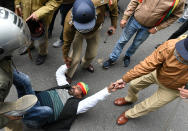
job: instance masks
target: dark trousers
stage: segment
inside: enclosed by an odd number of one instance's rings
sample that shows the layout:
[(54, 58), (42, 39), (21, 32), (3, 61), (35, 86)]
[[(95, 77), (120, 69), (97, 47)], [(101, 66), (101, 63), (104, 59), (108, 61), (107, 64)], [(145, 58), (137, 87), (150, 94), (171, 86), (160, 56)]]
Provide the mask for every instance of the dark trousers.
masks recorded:
[(4, 7), (8, 9), (9, 9), (14, 12), (15, 11), (14, 6), (14, 0), (0, 0), (0, 6)]
[(178, 37), (184, 33), (188, 30), (188, 19), (183, 25), (179, 27), (179, 29), (172, 34), (169, 38), (168, 41), (170, 39), (174, 39)]
[[(61, 24), (64, 28), (64, 22), (67, 14), (70, 9), (72, 8), (73, 4), (74, 3), (70, 4), (62, 4), (59, 8), (59, 9), (55, 11), (50, 25), (49, 28), (49, 30), (47, 31), (52, 32), (54, 25), (55, 19), (57, 15), (59, 10), (60, 10), (61, 18)], [(63, 40), (63, 29), (62, 29), (60, 37), (60, 40)]]

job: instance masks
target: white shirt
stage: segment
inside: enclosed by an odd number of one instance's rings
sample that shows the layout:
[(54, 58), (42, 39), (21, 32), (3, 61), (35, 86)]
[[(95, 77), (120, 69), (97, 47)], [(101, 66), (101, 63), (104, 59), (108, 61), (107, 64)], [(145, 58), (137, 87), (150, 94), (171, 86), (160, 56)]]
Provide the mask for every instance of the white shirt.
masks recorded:
[[(102, 89), (102, 90), (87, 98), (79, 102), (77, 110), (77, 114), (83, 113), (87, 112), (90, 108), (94, 107), (98, 102), (103, 101), (106, 97), (110, 95), (112, 93), (109, 93), (107, 88), (106, 88)], [(62, 86), (68, 84), (70, 84), (66, 81), (66, 77), (65, 74), (67, 70), (68, 69), (66, 65), (63, 65), (59, 67), (56, 72), (56, 79), (58, 86)]]

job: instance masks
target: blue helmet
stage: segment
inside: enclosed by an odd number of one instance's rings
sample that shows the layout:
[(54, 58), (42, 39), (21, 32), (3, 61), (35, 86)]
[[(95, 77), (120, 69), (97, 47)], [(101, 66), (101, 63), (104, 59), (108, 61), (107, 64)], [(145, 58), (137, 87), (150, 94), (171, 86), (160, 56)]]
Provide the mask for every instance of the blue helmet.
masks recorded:
[(82, 33), (86, 33), (92, 30), (94, 27), (96, 23), (96, 14), (95, 7), (92, 1), (90, 0), (76, 0), (73, 5), (73, 11), (72, 9), (73, 19), (73, 24), (76, 29), (80, 32)]

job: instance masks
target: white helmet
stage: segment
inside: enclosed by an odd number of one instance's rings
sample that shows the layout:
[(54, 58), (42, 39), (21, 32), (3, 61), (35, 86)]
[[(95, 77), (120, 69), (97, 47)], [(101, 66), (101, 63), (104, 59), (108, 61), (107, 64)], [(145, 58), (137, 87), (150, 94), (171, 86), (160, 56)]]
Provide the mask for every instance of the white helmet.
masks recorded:
[(31, 40), (30, 33), (29, 29), (27, 25), (23, 20), (22, 18), (17, 15), (13, 12), (5, 8), (1, 7), (0, 8), (0, 60), (4, 58), (6, 56), (10, 56), (14, 50), (15, 50), (22, 47), (28, 46), (31, 44)]

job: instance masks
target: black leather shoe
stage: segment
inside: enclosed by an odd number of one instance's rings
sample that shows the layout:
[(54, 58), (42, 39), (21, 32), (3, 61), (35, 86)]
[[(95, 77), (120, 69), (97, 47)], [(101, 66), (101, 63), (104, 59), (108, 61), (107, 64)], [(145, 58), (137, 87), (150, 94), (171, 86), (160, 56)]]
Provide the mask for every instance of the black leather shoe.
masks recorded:
[(94, 72), (94, 68), (91, 64), (85, 69), (88, 71), (92, 73)]
[(127, 67), (129, 66), (130, 62), (130, 57), (129, 56), (125, 56), (124, 59), (124, 66)]
[(38, 55), (35, 63), (36, 65), (40, 65), (44, 63), (46, 59), (47, 55), (41, 56), (43, 55)]
[(28, 47), (22, 48), (24, 49), (19, 50), (19, 54), (22, 55), (26, 55), (24, 54), (28, 53), (28, 48), (30, 49), (30, 51), (35, 49), (35, 47), (33, 45), (32, 47)]

